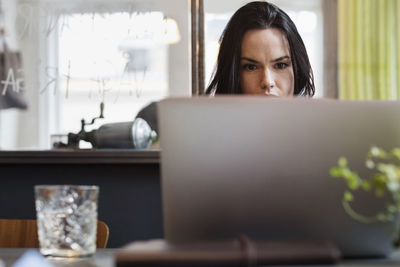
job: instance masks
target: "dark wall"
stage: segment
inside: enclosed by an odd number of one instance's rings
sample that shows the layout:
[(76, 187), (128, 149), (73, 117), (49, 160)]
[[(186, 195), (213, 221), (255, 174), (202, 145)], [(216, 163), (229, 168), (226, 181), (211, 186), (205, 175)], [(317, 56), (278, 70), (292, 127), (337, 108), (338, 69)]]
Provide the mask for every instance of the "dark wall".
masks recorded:
[(107, 223), (110, 229), (110, 235), (108, 247), (119, 247), (135, 240), (143, 240), (163, 237), (162, 222), (159, 164), (155, 163), (109, 164), (0, 164), (0, 218), (36, 219), (33, 188), (36, 184), (71, 184), (100, 185), (99, 205), (98, 209), (99, 219)]

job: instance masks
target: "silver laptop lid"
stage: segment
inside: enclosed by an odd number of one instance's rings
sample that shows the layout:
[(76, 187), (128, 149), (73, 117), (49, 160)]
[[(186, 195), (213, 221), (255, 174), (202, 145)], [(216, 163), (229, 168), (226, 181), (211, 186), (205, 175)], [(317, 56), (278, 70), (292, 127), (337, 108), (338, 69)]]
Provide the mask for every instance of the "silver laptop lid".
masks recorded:
[[(158, 108), (160, 125), (162, 189), (165, 239), (175, 242), (235, 237), (242, 233), (258, 239), (328, 239), (334, 241), (346, 256), (360, 256), (387, 255), (391, 250), (391, 236), (382, 225), (369, 225), (356, 222), (344, 211), (341, 201), (346, 186), (342, 180), (332, 178), (329, 174), (330, 168), (336, 165), (339, 156), (346, 156), (351, 167), (363, 175), (365, 156), (372, 144), (387, 149), (400, 145), (400, 102), (376, 101), (358, 102), (331, 100), (293, 99), (275, 99), (260, 97), (231, 97), (168, 99), (160, 102)], [(376, 199), (361, 195), (359, 199), (361, 209), (377, 206)]]

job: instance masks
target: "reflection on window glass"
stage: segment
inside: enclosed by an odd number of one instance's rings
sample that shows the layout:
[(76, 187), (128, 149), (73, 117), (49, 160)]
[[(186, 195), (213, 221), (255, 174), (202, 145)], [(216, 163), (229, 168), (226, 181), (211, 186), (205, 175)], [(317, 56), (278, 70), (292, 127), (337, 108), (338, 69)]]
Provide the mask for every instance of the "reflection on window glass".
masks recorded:
[[(7, 94), (4, 98), (0, 93), (0, 150), (24, 150), (49, 149), (51, 136), (57, 134), (77, 133), (81, 127), (81, 119), (88, 121), (100, 115), (100, 103), (105, 102), (104, 120), (98, 120), (94, 125), (87, 127), (86, 132), (96, 129), (105, 123), (133, 121), (139, 110), (150, 102), (158, 100), (168, 95), (179, 96), (190, 94), (190, 2), (186, 0), (133, 0), (115, 1), (93, 0), (88, 1), (72, 0), (0, 0), (0, 42), (6, 45), (17, 64), (13, 64), (13, 76), (6, 81), (8, 73), (0, 79), (7, 83)], [(4, 51), (0, 43), (0, 54)]]
[(105, 122), (124, 121), (132, 120), (138, 111), (149, 102), (165, 97), (168, 93), (168, 63), (168, 44), (178, 40), (178, 32), (167, 32), (167, 24), (161, 11), (137, 14), (120, 13), (102, 14), (74, 14), (63, 17), (59, 26), (58, 54), (59, 62), (59, 79), (60, 83), (59, 98), (59, 132), (78, 131), (80, 126), (79, 122), (82, 117), (98, 115), (98, 105), (101, 101), (105, 102)]

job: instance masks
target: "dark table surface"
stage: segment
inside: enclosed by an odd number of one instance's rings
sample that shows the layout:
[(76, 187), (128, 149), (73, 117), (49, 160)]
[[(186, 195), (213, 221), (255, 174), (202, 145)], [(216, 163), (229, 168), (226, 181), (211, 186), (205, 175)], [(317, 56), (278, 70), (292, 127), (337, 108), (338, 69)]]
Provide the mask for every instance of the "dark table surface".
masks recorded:
[[(67, 258), (46, 258), (53, 266), (60, 267), (70, 267), (74, 266), (79, 267), (111, 267), (116, 266), (114, 258), (117, 249), (97, 249), (96, 253), (94, 256), (86, 258), (69, 259)], [(26, 253), (30, 249), (8, 248), (0, 248), (0, 267), (7, 267), (11, 266)], [(25, 265), (21, 263), (21, 267), (35, 267), (41, 265), (34, 265), (33, 262), (35, 260), (31, 260), (32, 264)], [(39, 253), (39, 249), (31, 249), (36, 252)]]
[[(45, 259), (50, 262), (53, 266), (60, 267), (68, 267), (72, 266), (81, 267), (112, 267), (116, 266), (115, 257), (118, 250), (116, 249), (98, 249), (96, 253), (93, 257), (87, 258), (75, 259), (49, 258)], [(382, 259), (363, 259), (345, 260), (338, 264), (330, 266), (354, 267), (361, 266), (400, 266), (400, 250), (397, 250), (390, 258)], [(5, 267), (12, 266), (24, 253), (28, 251), (27, 249), (4, 248), (0, 248), (0, 267)], [(28, 266), (36, 267), (30, 264), (28, 265), (23, 265), (23, 267)], [(34, 249), (35, 253), (39, 250)]]

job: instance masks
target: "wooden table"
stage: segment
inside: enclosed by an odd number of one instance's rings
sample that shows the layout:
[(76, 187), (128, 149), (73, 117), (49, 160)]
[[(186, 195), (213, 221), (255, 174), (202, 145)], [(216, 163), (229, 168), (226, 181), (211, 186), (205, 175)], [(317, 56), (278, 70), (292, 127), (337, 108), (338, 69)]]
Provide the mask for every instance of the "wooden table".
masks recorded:
[[(115, 255), (118, 249), (98, 249), (96, 253), (93, 257), (89, 258), (79, 259), (74, 260), (68, 259), (64, 260), (60, 259), (57, 260), (53, 259), (48, 259), (54, 266), (59, 267), (112, 267), (116, 266), (115, 259)], [(325, 265), (327, 266), (350, 267), (373, 266), (377, 267), (380, 266), (384, 267), (391, 266), (400, 266), (400, 251), (398, 251), (393, 254), (391, 258), (387, 259), (368, 259), (346, 260), (336, 265)], [(27, 251), (27, 249), (18, 249), (0, 248), (0, 259), (5, 263), (5, 267), (9, 267)]]

